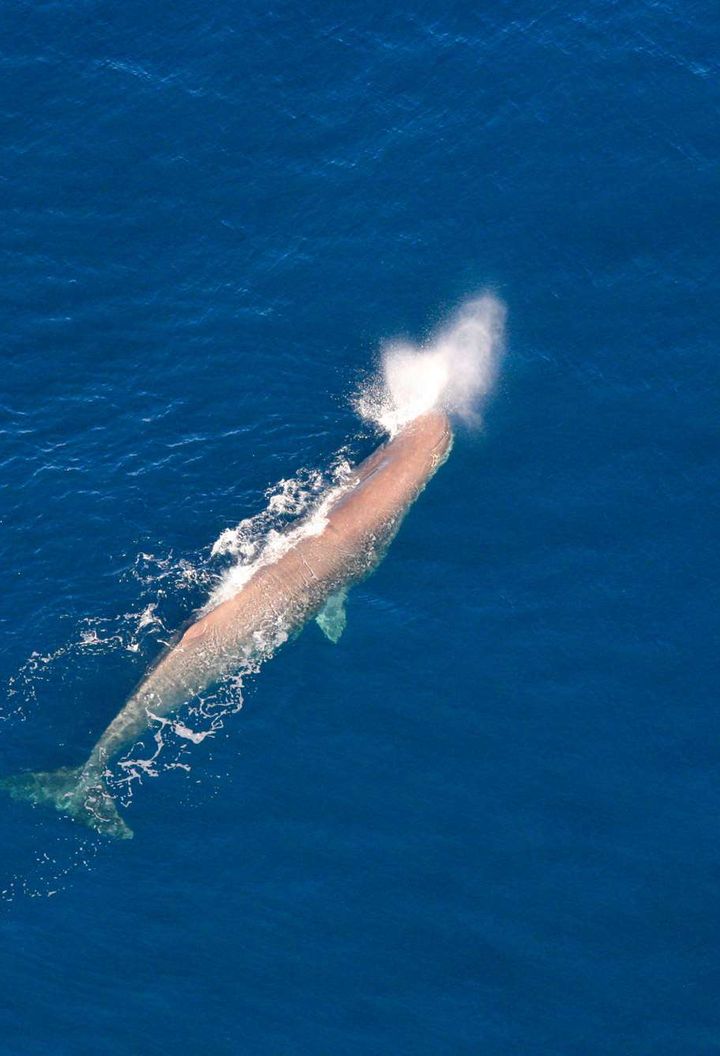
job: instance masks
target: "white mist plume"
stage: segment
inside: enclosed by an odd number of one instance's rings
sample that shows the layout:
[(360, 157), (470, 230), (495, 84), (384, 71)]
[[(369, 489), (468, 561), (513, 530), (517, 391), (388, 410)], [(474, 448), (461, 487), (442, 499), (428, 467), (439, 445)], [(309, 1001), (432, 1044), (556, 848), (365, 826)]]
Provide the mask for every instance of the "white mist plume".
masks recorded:
[(409, 421), (437, 406), (468, 421), (477, 421), (482, 400), (489, 393), (495, 380), (503, 344), (505, 309), (501, 302), (491, 295), (487, 294), (463, 305), (449, 321), (421, 346), (404, 343), (391, 343), (383, 349), (381, 374), (364, 387), (353, 403), (362, 418), (373, 422), (392, 436)]

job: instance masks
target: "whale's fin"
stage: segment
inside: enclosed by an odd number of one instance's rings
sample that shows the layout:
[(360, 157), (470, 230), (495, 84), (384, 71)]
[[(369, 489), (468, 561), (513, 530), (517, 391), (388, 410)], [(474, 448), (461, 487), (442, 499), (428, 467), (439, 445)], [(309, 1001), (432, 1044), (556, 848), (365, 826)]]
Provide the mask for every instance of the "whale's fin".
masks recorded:
[(342, 589), (327, 600), (324, 606), (315, 618), (318, 625), (327, 638), (334, 644), (338, 642), (346, 626), (347, 621), (345, 608), (347, 596), (347, 589)]
[(0, 780), (0, 787), (7, 791), (14, 799), (52, 806), (57, 810), (70, 816), (76, 821), (105, 835), (121, 838), (132, 838), (132, 831), (119, 814), (113, 798), (106, 787), (101, 775), (97, 773), (88, 773), (84, 767), (66, 768), (50, 772), (27, 773)]

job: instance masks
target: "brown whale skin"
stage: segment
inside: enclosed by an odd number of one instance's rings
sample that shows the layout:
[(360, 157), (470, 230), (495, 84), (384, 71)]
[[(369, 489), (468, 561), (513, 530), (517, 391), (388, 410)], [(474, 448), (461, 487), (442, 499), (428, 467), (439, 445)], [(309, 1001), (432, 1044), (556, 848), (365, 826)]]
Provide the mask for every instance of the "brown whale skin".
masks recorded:
[(104, 764), (143, 733), (152, 718), (166, 715), (228, 673), (267, 656), (322, 609), (329, 597), (367, 575), (376, 566), (400, 525), (402, 518), (449, 452), (453, 436), (446, 414), (434, 411), (417, 418), (355, 468), (340, 496), (327, 512), (325, 523), (319, 533), (305, 536), (274, 562), (261, 566), (235, 596), (217, 606), (190, 626), (178, 643), (160, 659), (98, 741), (88, 761), (88, 765)]

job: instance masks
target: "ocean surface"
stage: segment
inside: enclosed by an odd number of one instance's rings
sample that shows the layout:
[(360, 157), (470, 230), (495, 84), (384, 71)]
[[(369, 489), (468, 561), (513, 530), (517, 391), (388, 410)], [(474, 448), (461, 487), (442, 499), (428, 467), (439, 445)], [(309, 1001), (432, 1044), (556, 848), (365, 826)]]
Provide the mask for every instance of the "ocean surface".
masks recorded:
[(710, 2), (365, 4), (5, 0), (0, 15), (2, 334), (0, 393), (0, 775), (79, 764), (153, 660), (251, 550), (311, 503), (341, 462), (366, 456), (382, 436), (355, 408), (389, 340), (423, 345), (469, 299), (489, 294), (508, 311), (499, 375), (474, 425), (459, 421), (452, 456), (417, 503), (377, 573), (350, 593), (346, 634), (332, 646), (313, 623), (254, 676), (220, 686), (148, 736), (114, 772), (113, 787), (135, 839), (110, 842), (54, 812), (0, 797), (0, 1053), (4, 1056), (696, 1056), (720, 1053), (718, 611), (718, 138), (720, 11)]

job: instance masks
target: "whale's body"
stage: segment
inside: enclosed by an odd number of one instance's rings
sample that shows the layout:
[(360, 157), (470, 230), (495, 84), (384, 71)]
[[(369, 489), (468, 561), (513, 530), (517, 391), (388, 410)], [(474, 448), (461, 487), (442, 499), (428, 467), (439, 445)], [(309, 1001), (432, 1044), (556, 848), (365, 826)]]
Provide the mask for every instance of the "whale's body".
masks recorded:
[(299, 535), (296, 542), (273, 562), (261, 564), (236, 595), (216, 606), (193, 623), (152, 669), (102, 735), (83, 767), (42, 774), (22, 775), (1, 783), (17, 798), (50, 803), (100, 832), (123, 837), (132, 835), (104, 784), (103, 775), (110, 761), (139, 738), (152, 720), (169, 714), (231, 672), (269, 656), (275, 648), (328, 607), (352, 585), (374, 569), (397, 530), (405, 514), (450, 450), (452, 435), (446, 414), (436, 411), (417, 417), (355, 469), (338, 496), (331, 502), (317, 531)]

